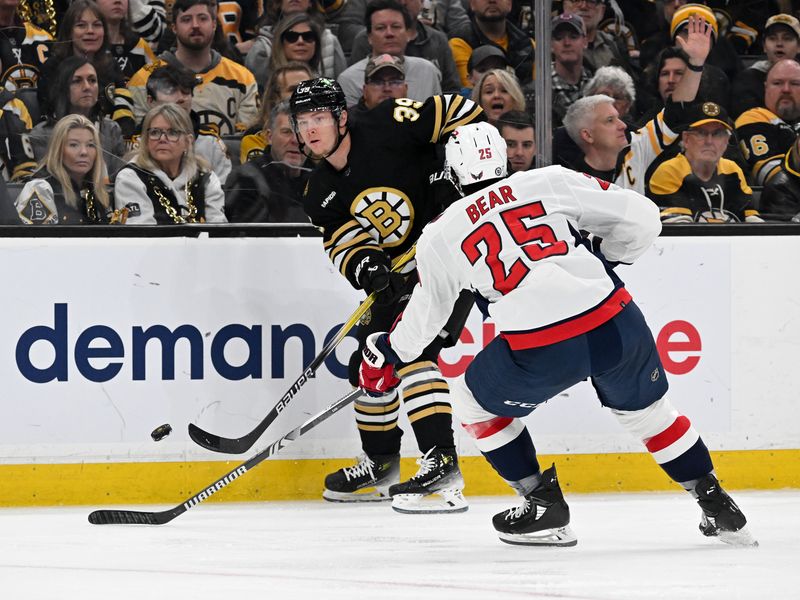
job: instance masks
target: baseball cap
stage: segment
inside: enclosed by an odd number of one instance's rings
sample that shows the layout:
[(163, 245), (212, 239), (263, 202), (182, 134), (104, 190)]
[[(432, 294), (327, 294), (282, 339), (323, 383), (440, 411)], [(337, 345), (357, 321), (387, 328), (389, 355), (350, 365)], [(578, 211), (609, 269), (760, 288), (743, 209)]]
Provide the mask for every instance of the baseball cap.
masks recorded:
[(503, 50), (496, 46), (490, 45), (482, 45), (475, 49), (472, 53), (468, 61), (467, 67), (468, 71), (471, 71), (487, 59), (493, 57), (501, 60), (505, 66), (509, 66), (509, 61)]
[(766, 22), (764, 29), (764, 33), (766, 34), (770, 27), (777, 25), (783, 25), (790, 28), (800, 40), (800, 21), (794, 16), (787, 14), (777, 14), (770, 17)]
[(568, 26), (572, 28), (581, 35), (586, 35), (583, 20), (578, 14), (563, 13), (556, 16), (551, 20), (551, 31), (554, 32), (560, 26)]
[(733, 130), (733, 123), (724, 107), (713, 102), (694, 103), (687, 111), (689, 128), (697, 127), (709, 123), (720, 123), (729, 130)]
[(718, 23), (713, 11), (707, 6), (700, 4), (687, 4), (676, 10), (671, 21), (670, 32), (671, 39), (674, 40), (678, 31), (682, 27), (688, 24), (690, 16), (694, 14), (703, 18), (711, 25), (715, 40), (718, 36), (719, 32), (718, 27)]
[(404, 78), (405, 76), (404, 57), (398, 57), (387, 54), (381, 54), (381, 55), (370, 57), (365, 68), (365, 80), (369, 79), (373, 76), (380, 70), (386, 68), (390, 68), (396, 70)]

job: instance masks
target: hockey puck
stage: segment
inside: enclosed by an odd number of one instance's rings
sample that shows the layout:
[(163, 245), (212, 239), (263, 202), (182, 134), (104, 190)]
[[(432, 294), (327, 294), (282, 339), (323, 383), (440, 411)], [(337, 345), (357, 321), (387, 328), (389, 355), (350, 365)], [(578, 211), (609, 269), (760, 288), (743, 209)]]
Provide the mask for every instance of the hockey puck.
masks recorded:
[(159, 441), (166, 437), (171, 433), (172, 429), (171, 424), (163, 424), (156, 428), (151, 432), (151, 436), (154, 441)]

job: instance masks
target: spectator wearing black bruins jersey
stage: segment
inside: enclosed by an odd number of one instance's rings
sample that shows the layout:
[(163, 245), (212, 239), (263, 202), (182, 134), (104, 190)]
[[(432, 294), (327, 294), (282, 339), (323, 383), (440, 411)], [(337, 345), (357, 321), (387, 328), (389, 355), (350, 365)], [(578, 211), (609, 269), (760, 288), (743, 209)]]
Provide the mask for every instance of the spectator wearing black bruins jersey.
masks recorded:
[[(303, 204), (313, 224), (323, 231), (323, 247), (338, 270), (355, 288), (377, 294), (377, 299), (358, 329), (359, 349), (350, 357), (350, 383), (358, 385), (358, 368), (365, 339), (371, 332), (388, 330), (402, 310), (417, 279), (412, 262), (399, 273), (390, 272), (392, 262), (412, 247), (425, 225), (440, 212), (431, 182), (439, 178), (443, 166), (437, 158), (436, 144), (460, 125), (483, 119), (481, 108), (471, 101), (456, 95), (433, 96), (423, 103), (407, 99), (389, 99), (363, 114), (350, 125), (344, 93), (336, 81), (323, 78), (300, 83), (290, 99), (293, 125), (302, 152), (321, 161), (310, 177)], [(355, 403), (356, 421), (365, 455), (358, 465), (331, 473), (326, 479), (324, 497), (332, 501), (351, 502), (388, 499), (399, 480), (400, 430), (397, 423), (401, 403), (396, 391), (378, 397), (362, 396)], [(467, 303), (467, 310), (461, 314), (457, 308), (447, 329), (415, 360), (397, 367), (403, 401), (421, 453), (444, 458), (456, 479), (460, 477), (453, 439), (448, 388), (437, 366), (437, 357), (446, 339), (457, 340), (471, 303)], [(375, 493), (363, 494), (365, 488), (375, 488)], [(455, 510), (440, 504), (439, 510)]]
[(132, 75), (142, 67), (155, 61), (156, 57), (149, 44), (145, 40), (132, 30), (128, 18), (127, 2), (123, 0), (97, 0), (98, 8), (105, 18), (108, 43), (110, 52), (117, 64), (126, 84)]
[(800, 122), (800, 63), (792, 59), (777, 61), (767, 73), (764, 92), (765, 106), (747, 110), (736, 119), (735, 126), (744, 157), (751, 169), (750, 178), (754, 185), (763, 186), (776, 174), (779, 169), (784, 156), (794, 142), (795, 136), (793, 126)]
[(0, 94), (0, 134), (0, 172), (4, 181), (16, 181), (31, 175), (36, 166), (32, 150), (27, 135), (31, 128), (31, 117), (24, 103), (16, 97), (14, 93), (3, 90)]
[(41, 69), (48, 56), (49, 47), (47, 43), (53, 39), (49, 33), (27, 21), (22, 21), (17, 14), (19, 0), (6, 0), (0, 6), (0, 62), (2, 66), (0, 78), (0, 87), (13, 91), (19, 88), (36, 87)]
[(181, 66), (195, 73), (198, 83), (194, 89), (193, 105), (202, 125), (214, 126), (220, 135), (228, 135), (244, 130), (246, 124), (251, 122), (257, 117), (257, 88), (254, 76), (248, 69), (222, 56), (211, 47), (217, 25), (215, 0), (176, 0), (172, 10), (173, 23), (172, 28), (176, 37), (177, 48), (175, 52), (164, 52), (158, 61), (139, 70), (132, 76), (128, 84), (133, 98), (135, 119), (141, 120), (147, 111), (146, 92), (146, 83), (150, 73), (164, 62)]
[(758, 212), (752, 205), (752, 192), (745, 179), (744, 174), (736, 163), (722, 157), (732, 131), (732, 123), (723, 107), (711, 102), (694, 105), (690, 111), (690, 126), (681, 136), (682, 152), (675, 157), (662, 163), (654, 172), (648, 184), (648, 195), (661, 209), (661, 218), (663, 223), (683, 223), (700, 222), (707, 223), (762, 222)]

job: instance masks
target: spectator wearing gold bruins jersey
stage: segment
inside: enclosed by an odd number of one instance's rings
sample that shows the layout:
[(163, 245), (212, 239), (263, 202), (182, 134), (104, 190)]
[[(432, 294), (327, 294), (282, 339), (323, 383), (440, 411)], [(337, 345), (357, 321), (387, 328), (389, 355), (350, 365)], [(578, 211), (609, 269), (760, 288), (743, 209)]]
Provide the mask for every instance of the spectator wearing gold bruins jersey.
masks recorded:
[(791, 146), (795, 139), (794, 126), (800, 122), (800, 63), (792, 59), (786, 59), (777, 62), (771, 67), (766, 76), (764, 96), (765, 106), (747, 110), (736, 119), (735, 125), (737, 134), (744, 157), (751, 169), (750, 178), (754, 185), (763, 186), (779, 171), (783, 157)]
[(53, 38), (49, 33), (27, 21), (22, 21), (17, 14), (18, 1), (11, 0), (0, 5), (0, 87), (13, 92), (19, 88), (36, 87), (41, 68), (48, 56), (48, 44)]
[(177, 49), (173, 52), (166, 52), (154, 63), (146, 66), (134, 73), (128, 84), (134, 103), (134, 116), (139, 122), (147, 111), (146, 84), (151, 72), (166, 62), (189, 70), (195, 74), (198, 81), (193, 93), (193, 106), (202, 124), (215, 127), (220, 135), (229, 135), (241, 130), (257, 116), (257, 88), (255, 78), (248, 69), (222, 56), (211, 48), (217, 23), (216, 14), (216, 3), (212, 0), (176, 0), (172, 10), (173, 30), (176, 36)]
[(733, 126), (724, 108), (712, 102), (706, 102), (692, 107), (689, 128), (681, 134), (682, 152), (675, 157), (662, 163), (653, 173), (648, 186), (648, 196), (661, 208), (661, 220), (665, 223), (693, 223), (762, 222), (758, 212), (752, 205), (752, 192), (740, 167), (733, 161), (723, 158)]
[[(437, 143), (460, 125), (483, 119), (481, 107), (458, 95), (433, 96), (423, 103), (403, 98), (386, 100), (350, 124), (343, 90), (333, 79), (321, 78), (300, 83), (290, 98), (293, 126), (302, 152), (320, 162), (310, 177), (304, 196), (304, 207), (312, 222), (323, 231), (323, 247), (334, 264), (353, 286), (378, 297), (358, 329), (359, 350), (350, 359), (350, 382), (357, 386), (361, 351), (369, 333), (388, 330), (403, 309), (417, 278), (413, 263), (406, 264), (401, 273), (390, 272), (392, 262), (413, 246), (425, 225), (441, 211), (434, 189), (444, 165), (437, 158)], [(360, 464), (337, 471), (326, 478), (324, 497), (330, 501), (351, 502), (388, 499), (392, 485), (399, 483), (399, 456), (401, 432), (397, 425), (401, 402), (395, 390), (381, 397), (363, 396), (355, 402), (356, 421), (365, 455)], [(421, 453), (446, 453), (446, 463), (457, 470), (448, 387), (437, 367), (438, 354), (448, 338), (456, 342), (471, 304), (471, 294), (456, 310), (444, 332), (415, 360), (397, 366), (402, 400)], [(364, 494), (366, 488), (375, 489), (373, 494)]]

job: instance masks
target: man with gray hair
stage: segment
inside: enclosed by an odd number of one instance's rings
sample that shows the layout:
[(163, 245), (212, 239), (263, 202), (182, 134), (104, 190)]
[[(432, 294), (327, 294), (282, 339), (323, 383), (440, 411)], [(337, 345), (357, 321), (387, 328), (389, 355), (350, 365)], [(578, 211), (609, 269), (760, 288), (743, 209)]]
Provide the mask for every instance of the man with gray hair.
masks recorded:
[(225, 187), (225, 211), (229, 222), (240, 222), (261, 223), (266, 222), (307, 223), (308, 219), (302, 205), (302, 196), (313, 164), (300, 152), (298, 143), (290, 122), (289, 102), (285, 101), (275, 106), (265, 127), (264, 137), (271, 142), (263, 154), (235, 169), (228, 178)]
[(655, 158), (679, 136), (674, 131), (682, 121), (682, 103), (694, 101), (699, 85), (704, 63), (711, 46), (711, 28), (706, 21), (692, 16), (689, 25), (689, 34), (686, 40), (678, 41), (690, 59), (690, 66), (662, 112), (640, 129), (632, 132), (629, 140), (627, 134), (627, 126), (620, 118), (612, 97), (604, 95), (589, 96), (576, 101), (568, 110), (564, 120), (564, 126), (569, 137), (580, 149), (579, 155), (566, 166), (614, 183), (620, 186), (644, 194), (646, 171)]

